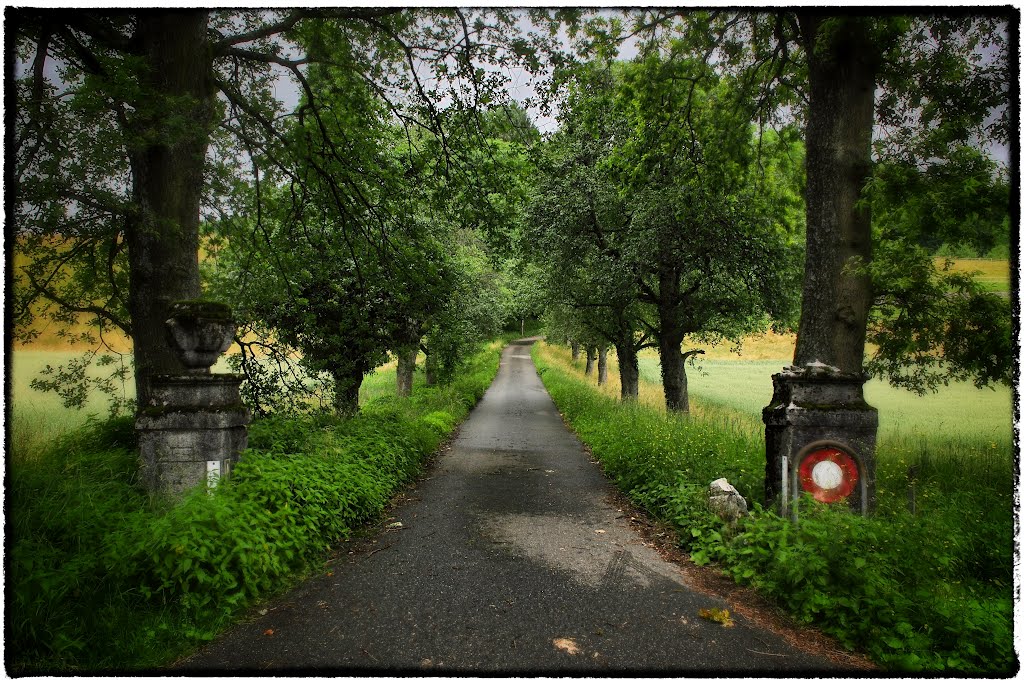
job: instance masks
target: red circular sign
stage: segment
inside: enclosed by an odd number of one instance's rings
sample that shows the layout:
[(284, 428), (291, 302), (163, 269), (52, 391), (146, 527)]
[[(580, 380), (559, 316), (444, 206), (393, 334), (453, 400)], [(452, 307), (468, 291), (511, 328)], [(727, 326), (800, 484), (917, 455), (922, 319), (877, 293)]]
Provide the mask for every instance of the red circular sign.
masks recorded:
[(800, 486), (820, 502), (831, 503), (843, 500), (851, 494), (859, 479), (858, 467), (854, 458), (843, 450), (835, 447), (823, 447), (814, 450), (803, 458), (799, 465)]

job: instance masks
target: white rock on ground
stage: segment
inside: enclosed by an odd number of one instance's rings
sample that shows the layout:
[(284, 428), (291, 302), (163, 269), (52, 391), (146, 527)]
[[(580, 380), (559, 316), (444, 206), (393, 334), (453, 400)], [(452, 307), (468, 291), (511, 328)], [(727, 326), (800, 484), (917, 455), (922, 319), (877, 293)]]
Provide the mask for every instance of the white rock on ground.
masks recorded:
[(708, 490), (708, 505), (712, 512), (728, 523), (733, 524), (740, 518), (749, 514), (745, 500), (733, 486), (724, 477), (710, 483)]

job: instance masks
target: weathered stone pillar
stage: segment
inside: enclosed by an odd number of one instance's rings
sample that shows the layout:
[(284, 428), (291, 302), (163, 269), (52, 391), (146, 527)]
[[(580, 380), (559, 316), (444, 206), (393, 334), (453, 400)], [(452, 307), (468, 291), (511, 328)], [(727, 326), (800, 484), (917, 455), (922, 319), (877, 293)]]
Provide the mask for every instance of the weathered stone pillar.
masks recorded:
[(796, 516), (795, 503), (803, 493), (811, 493), (819, 502), (844, 503), (862, 514), (869, 514), (875, 508), (875, 451), (878, 420), (877, 410), (866, 403), (863, 394), (864, 374), (843, 373), (834, 367), (812, 362), (804, 367), (788, 367), (773, 377), (774, 393), (771, 404), (763, 409), (763, 420), (766, 426), (766, 467), (765, 490), (768, 502), (777, 504), (781, 514)]
[(150, 398), (145, 405), (140, 405), (136, 423), (141, 451), (143, 481), (151, 492), (177, 494), (202, 483), (213, 487), (219, 478), (228, 475), (240, 452), (246, 448), (250, 412), (241, 402), (239, 387), (244, 376), (233, 374), (210, 374), (210, 368), (231, 343), (235, 328), (229, 306), (208, 302), (177, 302), (171, 305), (171, 318), (166, 321), (169, 338), (188, 371), (180, 375), (157, 375), (152, 378)]

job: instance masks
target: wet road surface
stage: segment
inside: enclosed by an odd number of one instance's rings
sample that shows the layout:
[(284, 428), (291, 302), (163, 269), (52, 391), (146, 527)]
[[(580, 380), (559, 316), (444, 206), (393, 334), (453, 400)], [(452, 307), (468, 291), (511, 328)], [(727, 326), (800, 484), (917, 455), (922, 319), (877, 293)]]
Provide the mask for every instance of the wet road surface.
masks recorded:
[(688, 586), (681, 571), (644, 544), (609, 500), (610, 485), (563, 424), (530, 359), (528, 340), (507, 346), (495, 382), (461, 428), (457, 438), (397, 508), (379, 536), (353, 555), (342, 554), (326, 573), (301, 585), (177, 666), (177, 673), (249, 672), (278, 673), (418, 674), (757, 675), (842, 674), (828, 660), (793, 649), (782, 638), (736, 617), (732, 628), (699, 617), (699, 610), (728, 605)]

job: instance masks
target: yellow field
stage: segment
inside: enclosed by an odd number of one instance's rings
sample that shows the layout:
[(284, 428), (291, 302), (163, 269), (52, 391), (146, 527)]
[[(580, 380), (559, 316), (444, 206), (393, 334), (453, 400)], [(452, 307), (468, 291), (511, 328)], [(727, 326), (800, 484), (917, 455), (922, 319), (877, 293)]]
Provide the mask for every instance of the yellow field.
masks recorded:
[[(689, 350), (695, 348), (704, 349), (705, 353), (702, 358), (710, 360), (782, 360), (791, 361), (795, 350), (796, 333), (779, 334), (768, 330), (765, 334), (751, 335), (744, 339), (740, 347), (737, 351), (729, 341), (712, 346), (695, 343), (690, 343), (688, 339), (684, 344), (684, 350)], [(654, 357), (658, 355), (654, 349), (646, 349), (642, 356), (650, 355)]]
[[(40, 335), (29, 344), (16, 344), (14, 348), (37, 351), (75, 351), (80, 352), (90, 350), (96, 346), (79, 342), (73, 343), (58, 334), (59, 328), (38, 315), (45, 309), (46, 304), (40, 301), (33, 308), (36, 315), (35, 328)], [(29, 262), (28, 257), (19, 249), (16, 241), (6, 241), (4, 245), (5, 250), (11, 250), (13, 257), (11, 265), (11, 277), (17, 287), (19, 274)], [(104, 334), (104, 340), (114, 351), (123, 353), (131, 351), (131, 342), (119, 329)], [(89, 322), (94, 316), (83, 314), (78, 316), (79, 323), (68, 330), (72, 337), (89, 330)], [(201, 262), (215, 255), (201, 246), (199, 256)]]
[[(978, 389), (968, 382), (954, 382), (934, 393), (919, 396), (875, 378), (865, 384), (865, 397), (869, 404), (879, 409), (880, 436), (889, 446), (904, 441), (925, 448), (930, 444), (958, 440), (1002, 453), (1011, 453), (1013, 434), (1013, 395), (1009, 387)], [(734, 356), (700, 362), (700, 369), (687, 367), (692, 416), (704, 417), (707, 411), (720, 417), (727, 406), (751, 434), (762, 432), (761, 409), (770, 402), (772, 395), (772, 376), (792, 361), (738, 359)], [(639, 403), (664, 412), (664, 395), (660, 380), (660, 366), (656, 352), (644, 352), (640, 359)], [(544, 344), (539, 349), (547, 361), (557, 363), (582, 378), (583, 358), (572, 364), (568, 348)], [(618, 399), (620, 391), (615, 354), (611, 352), (608, 359), (609, 375), (605, 386), (597, 389), (612, 398)], [(596, 383), (596, 373), (589, 380)]]
[[(582, 377), (582, 371), (585, 361), (585, 355), (581, 353), (580, 360), (575, 363), (571, 362), (571, 351), (566, 347), (542, 342), (539, 347), (546, 360), (556, 362), (569, 371)], [(619, 399), (621, 394), (621, 385), (619, 377), (617, 358), (614, 349), (610, 349), (607, 358), (608, 375), (605, 385), (596, 386), (597, 370), (596, 362), (590, 379), (595, 382), (595, 389), (609, 397)], [(666, 411), (664, 391), (661, 384), (641, 377), (638, 386), (638, 402), (643, 405), (662, 412)], [(651, 358), (657, 363), (658, 357), (657, 350), (646, 349), (640, 353), (641, 359)], [(704, 414), (700, 405), (692, 404), (691, 414), (699, 417)]]
[[(781, 334), (769, 333), (747, 337), (739, 353), (734, 352), (728, 343), (706, 348), (706, 359), (763, 360), (792, 359), (795, 342), (795, 334)], [(1010, 291), (1010, 262), (1005, 260), (983, 259), (955, 259), (951, 268), (957, 272), (977, 272), (976, 279), (992, 291)], [(85, 351), (91, 347), (81, 343), (70, 343), (58, 334), (58, 329), (44, 320), (37, 319), (39, 336), (29, 345), (17, 345), (15, 349), (58, 351)], [(124, 352), (131, 350), (130, 341), (117, 331), (105, 335), (105, 340), (115, 351)], [(7, 243), (6, 248), (14, 247), (12, 275), (15, 279), (19, 271), (27, 262), (27, 257), (17, 249), (17, 243)], [(70, 331), (73, 335), (86, 330), (90, 316), (82, 315), (79, 323)], [(938, 257), (935, 264), (941, 268), (946, 260)], [(41, 304), (36, 308), (37, 312), (43, 308)], [(207, 254), (202, 252), (201, 257), (206, 258)]]
[[(950, 270), (961, 273), (974, 273), (974, 279), (991, 291), (1009, 292), (1010, 286), (1010, 264), (1008, 260), (985, 259), (954, 259)], [(944, 267), (945, 259), (937, 257), (936, 264), (939, 269)]]

